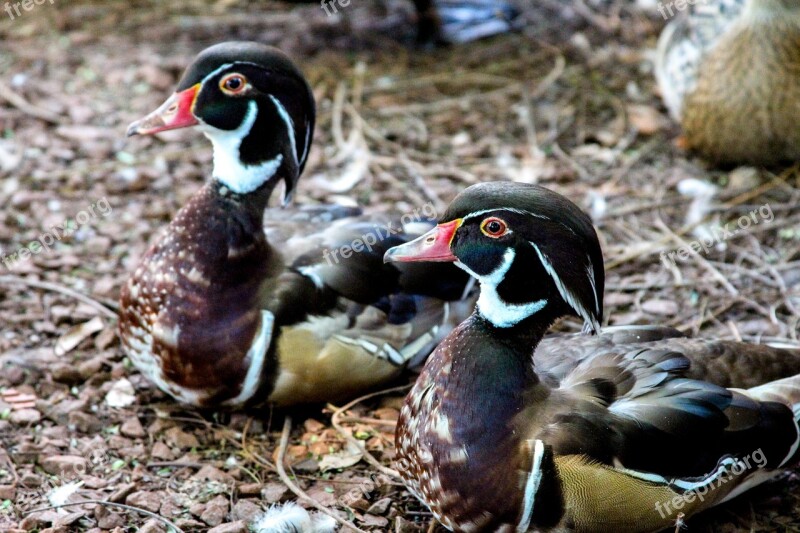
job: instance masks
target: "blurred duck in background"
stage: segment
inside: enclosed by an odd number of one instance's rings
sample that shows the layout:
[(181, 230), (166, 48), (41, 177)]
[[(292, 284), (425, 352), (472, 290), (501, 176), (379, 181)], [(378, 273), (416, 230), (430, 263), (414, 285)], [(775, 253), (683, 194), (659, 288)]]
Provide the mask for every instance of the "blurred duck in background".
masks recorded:
[(656, 62), (656, 76), (665, 103), (674, 119), (682, 124), (685, 146), (713, 163), (771, 165), (800, 160), (800, 12), (800, 0), (717, 0), (694, 2), (683, 12), (675, 12), (675, 19), (666, 26), (659, 40)]

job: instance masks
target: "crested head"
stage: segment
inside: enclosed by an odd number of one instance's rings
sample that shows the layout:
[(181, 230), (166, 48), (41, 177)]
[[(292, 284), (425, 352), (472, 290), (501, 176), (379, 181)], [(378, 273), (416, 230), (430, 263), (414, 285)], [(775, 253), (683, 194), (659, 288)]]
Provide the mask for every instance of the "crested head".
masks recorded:
[(315, 114), (313, 93), (301, 72), (282, 51), (256, 42), (224, 42), (205, 49), (186, 70), (174, 95), (155, 112), (130, 126), (129, 134), (150, 134), (169, 129), (197, 125), (211, 141), (214, 149), (214, 178), (236, 193), (247, 194), (278, 177), (285, 181), (287, 199), (291, 195), (306, 161), (313, 133)]
[(497, 327), (510, 327), (530, 317), (549, 322), (568, 314), (583, 318), (586, 330), (599, 331), (604, 285), (604, 272), (601, 248), (590, 218), (576, 205), (563, 196), (538, 185), (506, 182), (493, 182), (471, 186), (456, 197), (446, 211), (439, 226), (416, 241), (395, 248), (386, 254), (388, 260), (408, 261), (421, 260), (451, 260), (481, 282), (481, 293), (477, 308), (478, 313)]

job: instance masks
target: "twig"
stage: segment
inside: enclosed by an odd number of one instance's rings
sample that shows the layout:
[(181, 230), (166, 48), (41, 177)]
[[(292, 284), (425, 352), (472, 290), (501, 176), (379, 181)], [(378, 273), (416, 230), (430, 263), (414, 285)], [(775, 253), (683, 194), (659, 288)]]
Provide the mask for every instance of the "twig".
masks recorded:
[(93, 504), (114, 507), (143, 514), (155, 519), (165, 524), (178, 533), (184, 533), (182, 529), (166, 518), (150, 511), (129, 505), (101, 500), (83, 500), (85, 501), (67, 503), (39, 508), (22, 513), (27, 516), (34, 513), (68, 507)]
[(312, 498), (304, 491), (292, 481), (286, 472), (284, 464), (286, 452), (291, 431), (292, 420), (290, 415), (286, 415), (285, 418), (279, 446), (276, 468), (278, 474), (283, 483), (300, 499), (332, 518), (338, 523), (346, 528), (349, 528), (359, 533), (368, 533), (363, 530), (358, 528), (351, 522), (343, 519)]
[(730, 294), (734, 296), (738, 296), (739, 292), (713, 265), (693, 248), (683, 239), (669, 228), (658, 216), (655, 221), (656, 225), (670, 237), (675, 242), (680, 246), (688, 249), (690, 254), (707, 270), (710, 272), (713, 277), (717, 279)]
[(0, 80), (0, 97), (16, 108), (20, 111), (26, 114), (53, 124), (62, 124), (62, 118), (58, 115), (46, 109), (34, 105), (30, 103), (24, 98), (18, 94), (10, 87)]
[(345, 431), (339, 420), (342, 413), (363, 401), (373, 397), (393, 392), (397, 392), (408, 389), (411, 385), (404, 385), (371, 393), (355, 399), (340, 408), (328, 404), (328, 408), (334, 411), (331, 420), (333, 426), (348, 442), (356, 447), (361, 452), (364, 459), (369, 463), (387, 476), (397, 479), (400, 477), (398, 472), (383, 465), (368, 452), (361, 441), (357, 439)]
[(31, 287), (58, 293), (71, 297), (96, 309), (109, 318), (114, 319), (118, 318), (119, 315), (100, 302), (86, 295), (64, 286), (48, 282), (32, 280), (23, 277), (11, 275), (4, 275), (0, 277), (0, 283), (19, 284)]

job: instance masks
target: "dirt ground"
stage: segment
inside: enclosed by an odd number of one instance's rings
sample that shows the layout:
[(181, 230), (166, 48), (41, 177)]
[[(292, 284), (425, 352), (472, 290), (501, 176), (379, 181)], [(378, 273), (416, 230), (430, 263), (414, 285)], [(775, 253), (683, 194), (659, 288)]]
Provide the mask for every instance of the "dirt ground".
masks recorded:
[[(800, 170), (710, 169), (675, 145), (679, 131), (664, 112), (653, 80), (651, 58), (663, 20), (646, 2), (526, 0), (523, 31), (462, 47), (425, 51), (414, 49), (411, 2), (353, 0), (340, 16), (328, 18), (320, 6), (234, 0), (159, 2), (101, 2), (49, 0), (12, 19), (0, 10), (0, 262), (0, 337), (0, 531), (167, 531), (166, 519), (182, 531), (239, 532), (268, 505), (297, 498), (275, 472), (285, 412), (205, 413), (184, 409), (148, 384), (122, 355), (115, 333), (114, 307), (121, 285), (158, 232), (210, 174), (210, 150), (206, 140), (195, 131), (170, 132), (155, 138), (125, 138), (125, 126), (163, 101), (194, 54), (209, 44), (228, 39), (254, 39), (280, 46), (295, 57), (312, 83), (318, 102), (318, 123), (313, 148), (296, 199), (297, 203), (343, 202), (404, 212), (431, 201), (440, 211), (459, 190), (477, 181), (507, 179), (542, 183), (570, 197), (591, 212), (604, 241), (607, 271), (606, 308), (607, 324), (661, 323), (707, 337), (800, 345)], [(368, 397), (350, 406), (317, 406), (291, 412), (292, 427), (285, 453), (295, 488), (365, 531), (425, 531), (432, 517), (390, 474), (364, 459), (351, 440), (362, 442), (376, 464), (391, 467), (394, 425), (403, 390)], [(690, 532), (800, 531), (800, 483), (796, 471), (687, 523)], [(700, 237), (704, 231), (719, 235), (709, 250), (671, 262), (660, 257)], [(29, 258), (7, 259), (36, 238), (49, 246)], [(57, 502), (105, 501), (37, 512)], [(560, 328), (577, 331), (579, 324), (567, 320)], [(725, 223), (734, 235), (721, 237)]]

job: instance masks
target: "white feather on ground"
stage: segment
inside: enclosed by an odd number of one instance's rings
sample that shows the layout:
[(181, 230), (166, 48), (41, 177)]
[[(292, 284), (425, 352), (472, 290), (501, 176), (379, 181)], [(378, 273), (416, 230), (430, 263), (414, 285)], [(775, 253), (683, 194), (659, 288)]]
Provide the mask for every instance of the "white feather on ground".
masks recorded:
[(336, 521), (329, 516), (319, 513), (312, 514), (292, 501), (281, 505), (273, 505), (252, 523), (251, 530), (257, 533), (333, 533), (336, 529)]

